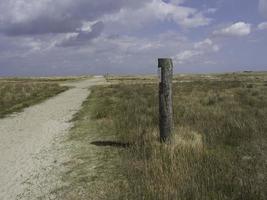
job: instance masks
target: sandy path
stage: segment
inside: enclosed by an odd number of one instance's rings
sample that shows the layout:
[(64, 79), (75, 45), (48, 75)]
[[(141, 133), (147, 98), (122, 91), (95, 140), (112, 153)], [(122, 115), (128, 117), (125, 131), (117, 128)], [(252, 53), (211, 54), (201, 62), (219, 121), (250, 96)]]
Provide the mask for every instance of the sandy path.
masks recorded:
[(62, 158), (63, 154), (57, 153), (56, 149), (61, 149), (60, 143), (64, 136), (72, 125), (70, 121), (75, 113), (80, 109), (82, 103), (89, 94), (88, 88), (91, 86), (105, 83), (104, 77), (94, 77), (94, 78), (78, 82), (64, 84), (75, 87), (50, 99), (40, 104), (27, 108), (22, 112), (0, 120), (0, 200), (27, 199), (36, 199), (38, 194), (32, 194), (32, 191), (27, 193), (27, 188), (32, 188), (37, 187), (36, 191), (45, 190), (50, 190), (44, 187), (55, 184), (55, 180), (51, 180), (53, 182), (46, 181), (46, 186), (38, 183), (46, 178), (41, 176), (48, 176), (44, 172), (57, 163)]

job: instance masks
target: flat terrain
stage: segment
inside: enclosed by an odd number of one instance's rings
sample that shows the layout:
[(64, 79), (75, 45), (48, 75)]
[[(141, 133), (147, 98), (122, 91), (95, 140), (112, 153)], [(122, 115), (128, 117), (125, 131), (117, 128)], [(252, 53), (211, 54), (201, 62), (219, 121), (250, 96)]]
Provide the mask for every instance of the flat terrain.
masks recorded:
[[(174, 134), (172, 144), (168, 145), (160, 144), (158, 128), (158, 88), (157, 79), (152, 77), (107, 77), (112, 85), (94, 87), (90, 96), (76, 118), (70, 139), (80, 144), (76, 146), (72, 157), (78, 159), (82, 165), (74, 164), (70, 169), (71, 173), (66, 173), (66, 181), (72, 184), (66, 191), (73, 191), (71, 196), (80, 199), (91, 199), (92, 190), (102, 195), (100, 199), (142, 199), (147, 200), (162, 199), (223, 200), (227, 199), (236, 200), (265, 200), (267, 196), (266, 190), (267, 186), (267, 87), (267, 73), (231, 73), (227, 74), (179, 75), (174, 76), (173, 94), (174, 108)], [(90, 151), (92, 138), (97, 134), (100, 139), (99, 148), (114, 148), (106, 152), (102, 159), (102, 165), (96, 165), (98, 172), (94, 177), (88, 167), (92, 160), (92, 156), (87, 156)], [(105, 180), (108, 176), (107, 184), (99, 183), (99, 179)], [(89, 131), (92, 125), (94, 131)], [(112, 168), (107, 166), (117, 166)], [(99, 185), (95, 186), (96, 181)]]
[(60, 85), (73, 88), (40, 104), (27, 108), (22, 112), (0, 120), (0, 199), (56, 199), (73, 200), (124, 199), (133, 200), (137, 199), (152, 200), (157, 199), (228, 200), (265, 200), (267, 196), (266, 190), (267, 186), (267, 73), (256, 73), (239, 73), (188, 75), (182, 74), (174, 76), (173, 94), (174, 116), (174, 127), (172, 144), (167, 145), (159, 143), (158, 120), (158, 79), (154, 76), (123, 76), (119, 77), (113, 76), (106, 77), (107, 83), (103, 77), (96, 77), (78, 82), (73, 82)]
[(0, 120), (0, 199), (6, 199), (10, 200), (17, 199), (36, 199), (43, 196), (44, 199), (52, 199), (52, 196), (45, 196), (53, 188), (53, 184), (57, 184), (58, 178), (53, 179), (51, 174), (47, 174), (52, 166), (57, 164), (61, 159), (64, 160), (64, 152), (60, 153), (58, 150), (62, 141), (68, 132), (72, 125), (70, 121), (75, 113), (79, 110), (82, 103), (87, 97), (90, 91), (88, 90), (91, 86), (104, 83), (106, 81), (101, 77), (96, 77), (91, 79), (87, 79), (79, 82), (74, 82), (63, 84), (72, 88), (44, 102), (25, 109), (23, 112), (15, 114)]

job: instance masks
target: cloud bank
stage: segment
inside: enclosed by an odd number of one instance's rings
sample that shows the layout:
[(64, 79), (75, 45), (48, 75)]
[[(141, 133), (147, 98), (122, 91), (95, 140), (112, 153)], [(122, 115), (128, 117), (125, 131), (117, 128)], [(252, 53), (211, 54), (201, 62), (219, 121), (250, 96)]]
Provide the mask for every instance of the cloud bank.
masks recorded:
[(75, 32), (80, 33), (80, 30), (84, 22), (90, 22), (104, 18), (103, 22), (116, 21), (122, 22), (125, 20), (130, 23), (135, 23), (132, 21), (137, 21), (145, 23), (155, 20), (171, 20), (182, 26), (189, 27), (196, 27), (209, 24), (211, 19), (207, 18), (200, 12), (192, 8), (181, 6), (179, 5), (184, 1), (175, 1), (172, 3), (167, 3), (160, 0), (138, 0), (134, 1), (124, 0), (104, 0), (98, 1), (78, 0), (74, 1), (68, 0), (40, 0), (36, 1), (30, 0), (2, 0), (0, 4), (0, 11), (1, 15), (0, 22), (0, 32), (8, 36), (31, 35), (36, 35), (52, 33), (71, 33)]
[(229, 26), (213, 32), (214, 35), (225, 36), (246, 36), (250, 34), (251, 32), (251, 24), (250, 24), (243, 22), (238, 22)]
[[(227, 1), (215, 0), (201, 0), (197, 1), (181, 0), (68, 0), (0, 0), (0, 75), (5, 74), (27, 73), (34, 74), (55, 74), (62, 73), (66, 74), (99, 73), (113, 72), (120, 73), (153, 72), (158, 57), (172, 57), (179, 68), (183, 67), (184, 71), (191, 69), (198, 70), (199, 66), (208, 66), (213, 67), (215, 63), (226, 63), (225, 66), (232, 66), (236, 63), (245, 62), (248, 56), (239, 57), (235, 54), (235, 58), (229, 59), (231, 55), (227, 48), (236, 49), (236, 52), (244, 53), (244, 55), (251, 55), (259, 49), (253, 60), (264, 64), (264, 60), (257, 57), (265, 50), (265, 46), (259, 46), (265, 42), (266, 22), (261, 22), (266, 10), (266, 0), (253, 1), (246, 1), (241, 5), (235, 1), (231, 4), (238, 12), (228, 13), (230, 8)], [(253, 3), (255, 12), (246, 13), (241, 10), (247, 10)], [(256, 46), (251, 46), (248, 41), (262, 41)], [(253, 49), (253, 52), (245, 52), (247, 49)]]
[(142, 6), (151, 0), (138, 0), (134, 1), (122, 0), (103, 0), (99, 1), (77, 0), (73, 1), (69, 0), (37, 0), (39, 1), (31, 0), (2, 0), (0, 4), (0, 11), (1, 15), (0, 20), (0, 31), (8, 36), (31, 35), (53, 33), (66, 33), (75, 32), (81, 28), (84, 21), (93, 21), (104, 15), (114, 13), (123, 8), (129, 8), (136, 9)]

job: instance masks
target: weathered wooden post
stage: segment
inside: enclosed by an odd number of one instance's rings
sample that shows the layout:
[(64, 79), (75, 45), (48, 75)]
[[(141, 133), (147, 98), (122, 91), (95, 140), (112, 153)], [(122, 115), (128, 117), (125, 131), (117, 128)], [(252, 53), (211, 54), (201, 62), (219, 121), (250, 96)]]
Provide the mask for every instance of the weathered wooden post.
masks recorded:
[(158, 67), (160, 71), (159, 95), (159, 120), (160, 138), (161, 142), (170, 142), (173, 126), (173, 115), (172, 94), (172, 88), (173, 68), (173, 64), (172, 59), (168, 58), (161, 58), (159, 59), (158, 60)]

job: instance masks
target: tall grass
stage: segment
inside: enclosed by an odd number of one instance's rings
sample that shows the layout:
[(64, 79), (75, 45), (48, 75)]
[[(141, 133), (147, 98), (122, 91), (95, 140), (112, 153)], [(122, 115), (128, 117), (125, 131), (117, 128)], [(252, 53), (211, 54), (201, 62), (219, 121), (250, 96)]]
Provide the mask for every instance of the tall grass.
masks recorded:
[(0, 81), (0, 117), (3, 117), (8, 114), (17, 111), (19, 111), (24, 108), (41, 101), (47, 98), (55, 95), (66, 90), (68, 88), (66, 87), (62, 87), (57, 84), (53, 83), (40, 83), (32, 81), (14, 81), (10, 82), (6, 81), (2, 81), (1, 83)]
[(158, 86), (154, 84), (128, 84), (112, 85), (108, 87), (97, 87), (92, 92), (92, 98), (100, 100), (95, 102), (90, 112), (92, 120), (106, 122), (108, 119), (109, 123), (99, 123), (99, 130), (116, 136), (120, 142), (129, 142), (133, 145), (120, 154), (123, 161), (120, 172), (126, 177), (119, 191), (121, 199), (267, 199), (267, 184), (266, 174), (267, 170), (266, 160), (267, 146), (267, 89), (264, 79), (255, 79), (248, 81), (242, 77), (242, 79), (212, 80), (193, 80), (174, 84), (174, 119), (175, 129), (172, 145), (160, 144), (158, 140)]

